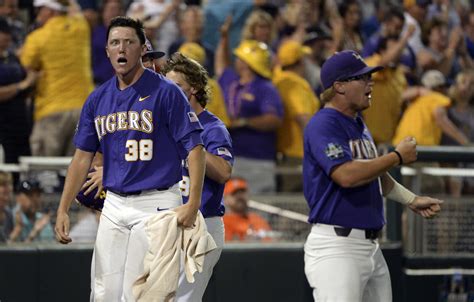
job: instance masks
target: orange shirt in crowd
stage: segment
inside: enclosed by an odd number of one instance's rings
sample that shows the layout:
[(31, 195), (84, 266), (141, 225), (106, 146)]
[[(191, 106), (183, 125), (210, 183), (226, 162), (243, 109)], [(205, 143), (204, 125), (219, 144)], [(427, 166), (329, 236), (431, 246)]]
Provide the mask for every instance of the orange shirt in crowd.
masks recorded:
[(271, 229), (267, 221), (256, 213), (249, 213), (245, 216), (233, 213), (225, 214), (223, 218), (225, 229), (225, 241), (240, 240), (242, 241), (247, 239), (247, 236), (253, 234), (257, 237), (262, 239), (266, 237), (265, 233)]

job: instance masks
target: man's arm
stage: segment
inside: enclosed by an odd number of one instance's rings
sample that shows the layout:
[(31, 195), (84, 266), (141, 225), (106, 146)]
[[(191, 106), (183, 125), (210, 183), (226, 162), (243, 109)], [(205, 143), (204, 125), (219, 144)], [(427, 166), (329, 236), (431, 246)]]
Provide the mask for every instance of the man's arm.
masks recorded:
[(272, 114), (267, 113), (259, 116), (248, 118), (240, 118), (235, 120), (231, 122), (230, 128), (237, 128), (246, 126), (257, 130), (266, 132), (275, 130), (282, 124), (282, 120), (279, 116)]
[(175, 211), (177, 213), (178, 223), (185, 227), (192, 227), (195, 221), (197, 213), (200, 207), (206, 162), (204, 149), (202, 145), (197, 145), (189, 152), (188, 159), (188, 167), (190, 179), (190, 190), (188, 202), (185, 204), (176, 208)]
[(438, 214), (441, 210), (441, 205), (443, 202), (442, 200), (436, 199), (426, 196), (418, 196), (397, 182), (391, 177), (389, 173), (385, 173), (385, 174), (381, 176), (381, 180), (383, 195), (389, 199), (393, 200), (408, 206), (415, 213), (420, 215), (425, 218), (432, 218)]
[[(342, 164), (334, 168), (330, 176), (339, 186), (346, 188), (352, 188), (367, 184), (376, 179), (384, 174), (390, 169), (400, 164), (400, 160), (398, 156), (394, 151), (387, 154), (373, 159), (365, 160), (353, 160)], [(396, 150), (401, 156), (403, 163), (410, 163), (416, 161), (416, 141), (410, 137), (406, 137), (396, 148)]]
[(224, 184), (231, 177), (232, 167), (230, 163), (223, 158), (207, 152), (205, 153), (206, 165), (206, 176), (219, 183)]
[(464, 134), (464, 133), (455, 126), (449, 118), (447, 114), (447, 109), (441, 106), (436, 108), (433, 112), (433, 116), (436, 123), (446, 135), (453, 139), (461, 145), (467, 145), (469, 142), (468, 138)]
[(80, 190), (85, 180), (93, 159), (94, 153), (84, 151), (77, 149), (69, 166), (63, 191), (57, 213), (57, 218), (55, 228), (56, 237), (59, 242), (65, 244), (71, 242), (69, 235), (70, 224), (69, 219), (68, 212), (72, 202)]

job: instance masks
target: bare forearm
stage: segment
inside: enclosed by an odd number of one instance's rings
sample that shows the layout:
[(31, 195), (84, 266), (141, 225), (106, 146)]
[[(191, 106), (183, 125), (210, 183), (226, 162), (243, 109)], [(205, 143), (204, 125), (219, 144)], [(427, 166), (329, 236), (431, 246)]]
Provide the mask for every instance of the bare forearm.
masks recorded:
[(92, 162), (93, 156), (95, 154), (77, 150), (68, 169), (67, 175), (59, 207), (57, 212), (68, 212), (71, 204), (80, 190), (85, 180)]
[(202, 191), (203, 184), (206, 164), (204, 147), (202, 145), (198, 145), (192, 149), (189, 153), (188, 160), (189, 168), (190, 184), (190, 188), (189, 199), (188, 203), (197, 209), (200, 207)]
[(278, 116), (271, 114), (265, 114), (260, 116), (249, 118), (247, 120), (247, 124), (248, 126), (257, 130), (268, 132), (266, 131), (273, 131), (277, 129), (281, 124), (281, 120)]
[(469, 142), (467, 137), (462, 132), (462, 131), (457, 128), (448, 117), (447, 114), (446, 109), (442, 108), (437, 108), (434, 113), (435, 121), (436, 123), (442, 130), (446, 135), (453, 139), (460, 144), (463, 145), (467, 144)]
[(19, 87), (18, 83), (13, 83), (15, 84), (12, 84), (0, 87), (0, 102), (8, 100), (12, 98), (16, 95), (17, 95), (19, 91)]
[(220, 157), (207, 152), (206, 153), (206, 176), (219, 183), (223, 184), (230, 178), (232, 169), (230, 164), (224, 159)]
[(386, 196), (393, 188), (394, 184), (394, 180), (388, 172), (386, 173), (384, 173), (381, 177), (381, 183), (383, 196)]
[(341, 186), (345, 188), (352, 188), (367, 184), (386, 173), (391, 168), (396, 166), (399, 162), (399, 158), (395, 153), (391, 152), (383, 156), (368, 160), (354, 160), (337, 167), (334, 169), (331, 175), (332, 179)]
[(221, 76), (225, 69), (226, 68), (231, 65), (231, 61), (229, 53), (229, 48), (228, 43), (229, 43), (227, 35), (222, 35), (220, 39), (216, 50), (215, 59), (215, 73), (217, 77)]

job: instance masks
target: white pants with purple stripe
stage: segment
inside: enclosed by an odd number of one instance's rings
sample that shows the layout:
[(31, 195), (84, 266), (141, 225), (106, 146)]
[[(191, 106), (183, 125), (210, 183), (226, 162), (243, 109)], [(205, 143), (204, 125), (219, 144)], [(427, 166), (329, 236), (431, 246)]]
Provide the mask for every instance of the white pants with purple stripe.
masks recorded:
[(205, 256), (204, 262), (203, 271), (194, 275), (196, 281), (192, 284), (187, 282), (183, 269), (181, 268), (178, 290), (177, 291), (177, 302), (199, 302), (201, 301), (209, 281), (212, 275), (214, 266), (216, 265), (220, 257), (224, 244), (224, 226), (222, 217), (211, 217), (205, 219), (207, 230), (213, 238), (217, 246), (217, 248)]
[(381, 251), (378, 240), (365, 239), (365, 234), (364, 230), (353, 229), (347, 237), (338, 236), (334, 230), (334, 226), (319, 224), (314, 224), (304, 247), (305, 274), (313, 291), (314, 300), (318, 302), (388, 302), (392, 301), (391, 281), (387, 265)]
[(132, 286), (135, 281), (143, 272), (143, 261), (148, 248), (148, 241), (144, 227), (147, 219), (158, 212), (158, 208), (163, 209), (173, 208), (182, 204), (182, 199), (178, 184), (165, 191), (150, 190), (138, 195), (124, 197), (108, 191), (100, 220), (94, 252), (91, 274), (91, 301), (102, 301), (106, 302), (113, 301), (134, 301), (132, 290)]

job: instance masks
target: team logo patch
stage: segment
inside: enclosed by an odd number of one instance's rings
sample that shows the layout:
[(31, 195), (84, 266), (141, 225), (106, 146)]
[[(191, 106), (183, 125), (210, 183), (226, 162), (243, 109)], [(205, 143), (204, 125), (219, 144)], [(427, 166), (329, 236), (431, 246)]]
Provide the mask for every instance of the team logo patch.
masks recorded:
[(341, 145), (333, 143), (329, 143), (326, 149), (325, 148), (325, 153), (329, 159), (333, 160), (336, 159), (343, 157), (343, 155), (344, 153)]
[(190, 122), (197, 122), (199, 121), (197, 115), (193, 112), (188, 112), (188, 115)]
[(242, 95), (242, 99), (246, 101), (253, 101), (255, 100), (255, 96), (252, 94), (247, 92), (243, 92)]
[(225, 155), (232, 158), (232, 155), (228, 149), (223, 147), (221, 147), (217, 149), (217, 154), (220, 155)]

